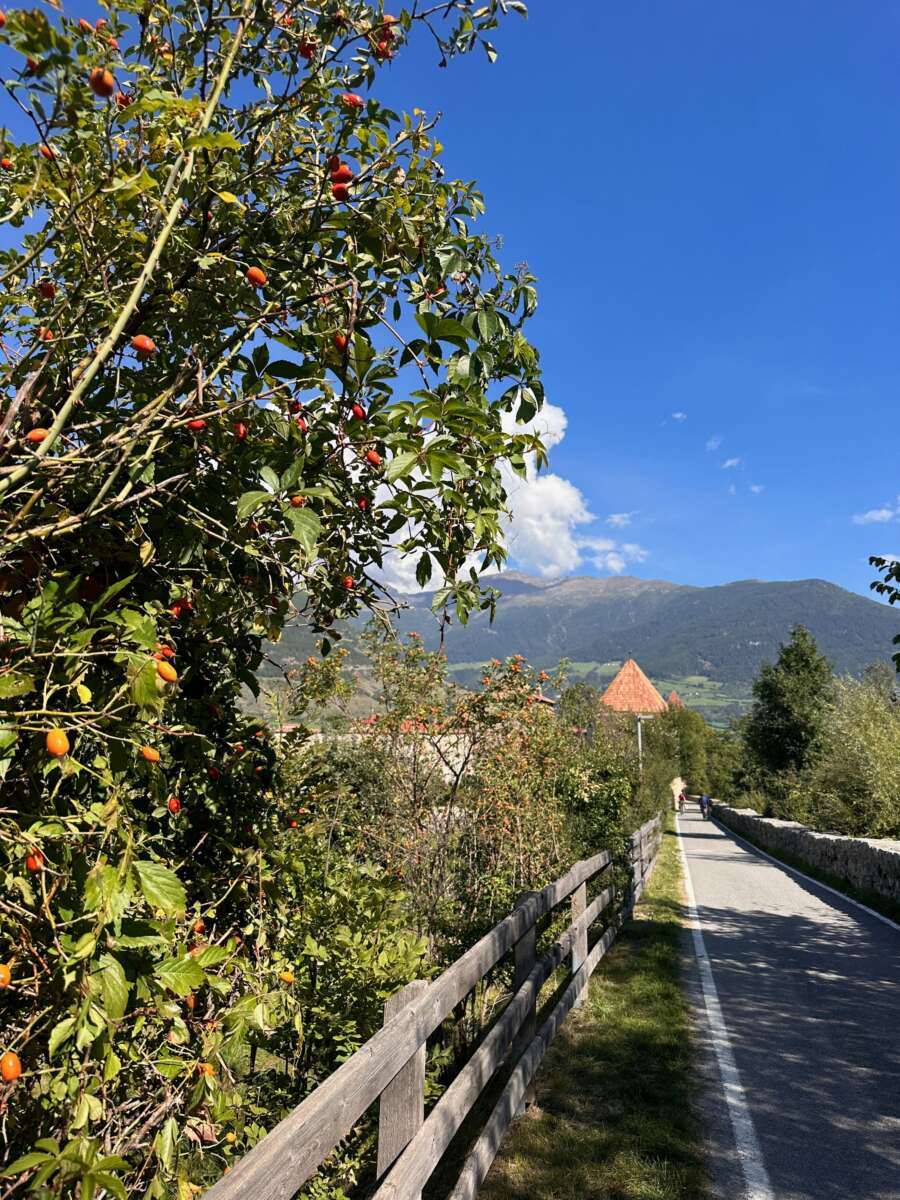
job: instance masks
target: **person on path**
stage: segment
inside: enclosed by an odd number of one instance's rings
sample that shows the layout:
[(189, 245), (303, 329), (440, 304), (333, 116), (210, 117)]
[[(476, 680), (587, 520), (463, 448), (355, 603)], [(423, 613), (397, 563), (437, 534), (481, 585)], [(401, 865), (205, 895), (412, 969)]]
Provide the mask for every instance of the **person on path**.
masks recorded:
[(705, 794), (701, 794), (699, 802), (702, 815), (704, 819), (707, 819), (709, 814), (709, 798)]

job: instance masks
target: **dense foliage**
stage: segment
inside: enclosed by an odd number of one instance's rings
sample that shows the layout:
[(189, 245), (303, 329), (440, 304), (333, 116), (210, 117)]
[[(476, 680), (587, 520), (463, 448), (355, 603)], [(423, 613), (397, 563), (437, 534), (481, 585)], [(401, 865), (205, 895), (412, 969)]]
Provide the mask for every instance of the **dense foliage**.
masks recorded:
[(725, 742), (718, 736), (715, 794), (740, 804), (749, 805), (769, 815), (801, 821), (819, 830), (862, 836), (900, 836), (900, 699), (893, 670), (885, 663), (874, 663), (860, 679), (835, 678), (807, 630), (796, 629), (774, 665), (764, 668), (755, 686), (756, 703), (751, 714)]
[(439, 599), (461, 615), (489, 600), (468, 565), (502, 559), (503, 463), (522, 471), (526, 452), (543, 457), (536, 437), (506, 431), (541, 405), (537, 356), (521, 330), (536, 301), (528, 271), (503, 272), (490, 239), (472, 228), (484, 205), (474, 185), (445, 179), (433, 119), (418, 111), (400, 117), (378, 102), (379, 75), (419, 30), (446, 60), (479, 44), (514, 0), (438, 5), (393, 17), (371, 3), (153, 5), (127, 1), (96, 23), (34, 8), (6, 12), (0, 40), (10, 120), (0, 157), (0, 203), (18, 241), (0, 253), (4, 401), (0, 421), (0, 777), (4, 781), (0, 820), (0, 1108), (17, 1189), (43, 1196), (184, 1196), (211, 1178), (373, 1027), (382, 997), (422, 964), (397, 881), (351, 857), (336, 858), (326, 824), (301, 825), (281, 784), (282, 754), (263, 724), (243, 719), (237, 703), (302, 588), (304, 617), (316, 633), (380, 598), (377, 569), (391, 544), (416, 557), (419, 577), (447, 580)]
[(826, 705), (833, 678), (832, 668), (805, 627), (797, 625), (792, 631), (790, 641), (781, 646), (776, 662), (763, 667), (753, 685), (754, 704), (743, 729), (745, 747), (752, 767), (761, 777), (771, 778), (799, 772), (809, 765), (818, 749)]

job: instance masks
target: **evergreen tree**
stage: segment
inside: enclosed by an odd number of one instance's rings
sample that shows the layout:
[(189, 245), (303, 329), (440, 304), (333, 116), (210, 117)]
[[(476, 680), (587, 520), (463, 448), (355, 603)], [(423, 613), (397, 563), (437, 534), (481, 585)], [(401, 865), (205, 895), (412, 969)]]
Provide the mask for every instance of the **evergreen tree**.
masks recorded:
[(763, 666), (753, 686), (754, 704), (744, 729), (744, 740), (750, 764), (765, 776), (800, 771), (812, 761), (820, 739), (826, 705), (834, 678), (832, 666), (819, 651), (814, 638), (803, 625), (792, 628), (790, 642), (781, 645), (776, 663)]

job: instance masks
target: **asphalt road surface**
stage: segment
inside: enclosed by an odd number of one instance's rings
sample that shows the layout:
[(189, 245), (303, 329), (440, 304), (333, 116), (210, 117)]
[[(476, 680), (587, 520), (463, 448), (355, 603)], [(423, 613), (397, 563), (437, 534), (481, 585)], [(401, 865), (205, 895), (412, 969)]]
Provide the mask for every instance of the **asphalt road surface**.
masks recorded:
[(900, 1200), (900, 932), (814, 883), (769, 862), (691, 806), (679, 823), (705, 947), (718, 1000), (710, 1005), (709, 975), (693, 944), (691, 994), (706, 1090), (702, 1111), (710, 1145), (711, 1167), (719, 1194), (729, 1200)]

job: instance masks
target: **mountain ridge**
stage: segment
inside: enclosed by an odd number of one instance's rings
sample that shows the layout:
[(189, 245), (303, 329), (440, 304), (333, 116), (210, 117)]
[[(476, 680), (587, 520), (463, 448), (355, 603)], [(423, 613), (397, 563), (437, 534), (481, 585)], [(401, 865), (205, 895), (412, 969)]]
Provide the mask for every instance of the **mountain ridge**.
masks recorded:
[[(702, 708), (706, 700), (733, 699), (746, 706), (751, 683), (764, 663), (773, 661), (794, 624), (806, 625), (838, 673), (858, 675), (873, 661), (890, 661), (893, 637), (900, 633), (900, 611), (822, 579), (790, 580), (736, 580), (725, 584), (702, 586), (628, 576), (603, 577), (577, 576), (549, 581), (513, 571), (484, 579), (501, 592), (493, 625), (479, 612), (464, 627), (453, 620), (445, 630), (443, 646), (456, 678), (463, 683), (477, 683), (482, 662), (520, 652), (537, 668), (552, 669), (564, 658), (573, 664), (575, 676), (604, 687), (618, 663), (633, 657), (658, 686), (677, 688), (691, 704), (691, 680), (697, 680), (694, 706)], [(392, 618), (400, 634), (418, 632), (429, 649), (440, 646), (440, 628), (430, 609), (433, 591), (400, 595), (404, 607)], [(315, 647), (311, 633), (294, 627), (286, 630), (280, 643), (269, 650), (277, 662), (301, 661)], [(355, 651), (362, 620), (339, 623), (347, 645)]]

